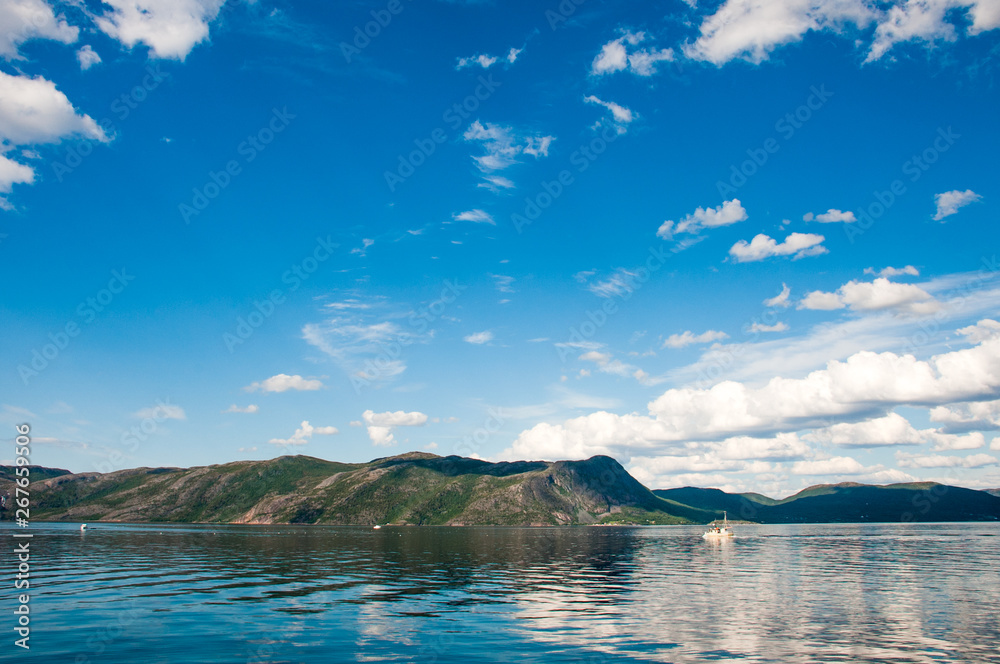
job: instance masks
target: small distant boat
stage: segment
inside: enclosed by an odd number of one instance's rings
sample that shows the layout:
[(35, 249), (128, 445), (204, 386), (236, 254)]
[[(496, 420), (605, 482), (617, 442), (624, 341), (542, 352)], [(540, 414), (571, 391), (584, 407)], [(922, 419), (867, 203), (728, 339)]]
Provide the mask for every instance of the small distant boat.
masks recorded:
[(85, 523), (83, 524), (81, 524), (80, 529), (81, 531), (85, 531), (87, 528), (87, 524)]
[(734, 536), (733, 532), (728, 523), (727, 514), (724, 510), (724, 522), (722, 526), (716, 524), (703, 534), (703, 538), (711, 540), (729, 538)]
[(382, 526), (378, 524), (375, 524), (373, 527), (374, 530), (377, 530), (382, 528)]

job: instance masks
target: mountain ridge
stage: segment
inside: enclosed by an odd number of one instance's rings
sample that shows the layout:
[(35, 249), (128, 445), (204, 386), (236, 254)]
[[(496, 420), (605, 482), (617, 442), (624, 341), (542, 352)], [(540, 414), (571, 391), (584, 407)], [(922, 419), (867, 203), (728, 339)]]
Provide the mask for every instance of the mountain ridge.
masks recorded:
[[(1000, 519), (1000, 490), (979, 491), (929, 482), (912, 482), (879, 486), (850, 482), (814, 485), (779, 500), (755, 493), (730, 494), (715, 488), (684, 487), (650, 490), (635, 479), (614, 459), (599, 455), (586, 460), (493, 462), (457, 456), (440, 456), (425, 452), (409, 452), (361, 463), (344, 463), (300, 455), (190, 467), (133, 468), (106, 473), (93, 472), (75, 473), (62, 469), (31, 466), (31, 517), (38, 520), (273, 524), (286, 523), (354, 525), (385, 523), (405, 525), (572, 525), (708, 523), (726, 513), (735, 520), (765, 523), (967, 521)], [(14, 495), (15, 467), (0, 465), (0, 494)]]

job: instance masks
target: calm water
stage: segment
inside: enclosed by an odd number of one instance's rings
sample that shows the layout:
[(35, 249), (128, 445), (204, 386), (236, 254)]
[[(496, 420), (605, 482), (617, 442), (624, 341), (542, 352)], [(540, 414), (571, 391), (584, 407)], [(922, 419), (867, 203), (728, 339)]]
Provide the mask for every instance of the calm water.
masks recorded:
[[(0, 659), (23, 662), (139, 662), (587, 662), (1000, 662), (1000, 524), (928, 524), (783, 526), (739, 526), (736, 540), (714, 544), (700, 539), (701, 527), (600, 528), (385, 528), (96, 525), (83, 535), (73, 525), (33, 524), (31, 653), (14, 648), (12, 583), (3, 581)], [(12, 529), (3, 524), (4, 551), (13, 550)], [(10, 579), (17, 568), (8, 552), (4, 578)]]

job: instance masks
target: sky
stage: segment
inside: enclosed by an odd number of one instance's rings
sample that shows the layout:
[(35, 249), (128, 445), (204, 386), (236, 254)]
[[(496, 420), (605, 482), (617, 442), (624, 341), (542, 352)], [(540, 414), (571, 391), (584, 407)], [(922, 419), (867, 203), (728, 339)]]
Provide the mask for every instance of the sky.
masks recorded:
[(310, 2), (190, 0), (1, 0), (0, 7), (0, 423), (10, 464), (17, 424), (31, 424), (32, 463), (88, 473), (143, 466), (191, 466), (300, 454), (353, 463), (416, 450), (497, 460), (614, 457), (651, 489), (691, 485), (783, 496), (816, 483), (932, 480), (974, 488), (1000, 487), (1000, 266), (997, 255), (1000, 7), (996, 0), (811, 0), (466, 2), (433, 0)]

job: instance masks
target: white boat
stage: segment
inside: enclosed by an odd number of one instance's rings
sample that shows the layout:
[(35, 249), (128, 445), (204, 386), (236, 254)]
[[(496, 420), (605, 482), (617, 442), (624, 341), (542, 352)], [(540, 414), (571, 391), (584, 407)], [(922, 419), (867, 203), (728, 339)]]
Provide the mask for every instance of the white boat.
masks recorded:
[(382, 526), (378, 524), (375, 524), (373, 527), (374, 530), (377, 530), (382, 528)]
[(87, 524), (83, 524), (80, 526), (80, 530), (82, 531), (85, 531), (87, 528)]
[(728, 523), (727, 514), (724, 510), (724, 522), (722, 526), (720, 526), (716, 523), (710, 527), (710, 529), (703, 534), (703, 539), (712, 539), (710, 540), (729, 538), (734, 536), (733, 532)]

